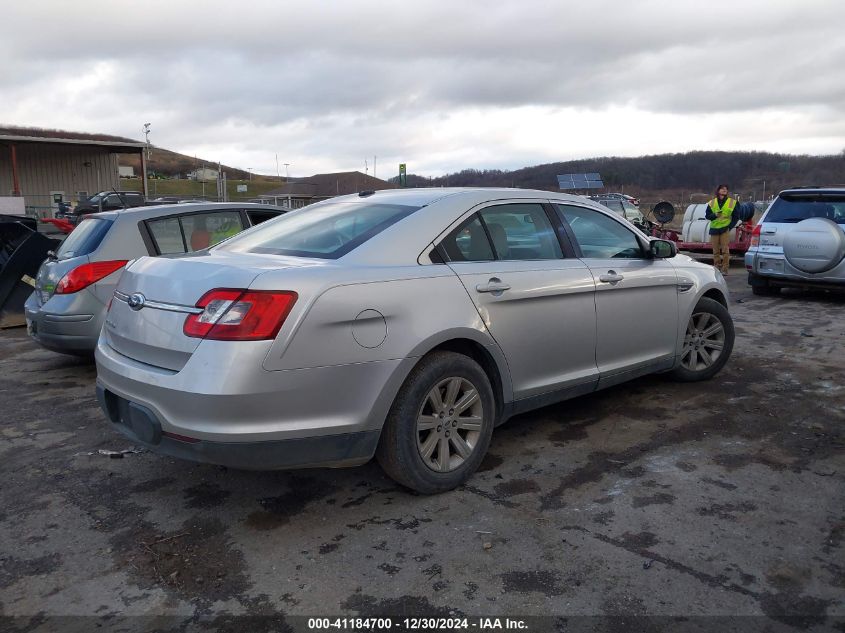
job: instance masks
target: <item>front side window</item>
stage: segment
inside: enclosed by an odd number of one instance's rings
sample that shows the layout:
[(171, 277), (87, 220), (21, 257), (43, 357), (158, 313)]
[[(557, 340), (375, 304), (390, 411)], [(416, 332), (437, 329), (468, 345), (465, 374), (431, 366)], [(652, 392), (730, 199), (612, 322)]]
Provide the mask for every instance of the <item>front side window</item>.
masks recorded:
[(415, 206), (358, 202), (330, 202), (311, 206), (304, 210), (286, 214), (272, 222), (266, 223), (225, 243), (219, 247), (225, 251), (260, 253), (329, 259), (336, 259), (348, 253), (385, 229), (419, 209)]
[(481, 210), (480, 215), (486, 227), (499, 260), (534, 260), (561, 259), (562, 253), (558, 239), (542, 205), (534, 203), (517, 203), (498, 205)]
[(601, 199), (597, 201), (617, 214), (624, 216), (624, 207), (622, 201), (615, 199)]
[(562, 219), (568, 224), (580, 248), (584, 258), (621, 258), (630, 259), (643, 257), (643, 251), (639, 241), (634, 233), (622, 224), (595, 210), (577, 206), (560, 204), (555, 206)]

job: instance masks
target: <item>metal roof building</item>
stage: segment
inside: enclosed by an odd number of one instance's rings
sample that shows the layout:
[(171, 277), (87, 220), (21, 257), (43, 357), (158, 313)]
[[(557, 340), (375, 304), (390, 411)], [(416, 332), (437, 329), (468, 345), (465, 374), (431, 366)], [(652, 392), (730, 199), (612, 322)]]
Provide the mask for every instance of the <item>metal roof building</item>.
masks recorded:
[(315, 174), (309, 177), (293, 179), (280, 188), (268, 192), (259, 196), (260, 200), (277, 204), (282, 204), (292, 209), (299, 208), (306, 205), (333, 197), (369, 190), (397, 189), (397, 185), (357, 171)]
[[(0, 126), (0, 196), (23, 196), (28, 213), (44, 216), (57, 207), (57, 194), (62, 200), (75, 204), (81, 198), (105, 189), (119, 188), (118, 154), (141, 153), (142, 170), (146, 176), (145, 143), (130, 139), (108, 135), (79, 133), (57, 130)], [(147, 181), (144, 176), (143, 181), (146, 190)]]

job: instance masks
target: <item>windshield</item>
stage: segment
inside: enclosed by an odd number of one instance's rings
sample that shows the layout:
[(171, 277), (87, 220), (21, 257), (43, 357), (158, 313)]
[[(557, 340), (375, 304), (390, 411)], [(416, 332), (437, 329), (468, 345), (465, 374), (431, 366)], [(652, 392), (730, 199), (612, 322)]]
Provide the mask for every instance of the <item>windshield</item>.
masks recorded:
[(840, 224), (845, 224), (845, 194), (785, 194), (776, 199), (765, 218), (764, 222), (796, 223), (806, 219), (819, 217), (829, 219)]
[(68, 236), (61, 244), (56, 254), (59, 261), (90, 254), (99, 246), (112, 224), (111, 220), (88, 218), (82, 221)]
[(84, 201), (87, 201), (85, 202), (97, 203), (104, 197), (104, 193), (107, 193), (105, 192), (102, 192), (95, 194)]
[(221, 244), (218, 248), (225, 251), (275, 254), (328, 259), (336, 259), (346, 254), (372, 237), (421, 207), (388, 204), (350, 202), (336, 203), (328, 202), (299, 210), (269, 221)]

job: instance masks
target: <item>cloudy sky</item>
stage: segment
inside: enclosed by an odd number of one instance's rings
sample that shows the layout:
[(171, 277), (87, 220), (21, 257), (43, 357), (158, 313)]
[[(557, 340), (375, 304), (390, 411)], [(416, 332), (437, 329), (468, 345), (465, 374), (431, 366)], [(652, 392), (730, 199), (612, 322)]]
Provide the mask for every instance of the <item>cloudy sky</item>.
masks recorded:
[(818, 154), (840, 153), (845, 146), (845, 3), (839, 0), (665, 1), (421, 0), (417, 2), (336, 0), (223, 2), (32, 0), (4, 4), (0, 35), (0, 124), (47, 127), (143, 138), (142, 125), (150, 121), (152, 144), (264, 174), (276, 173), (276, 156), (293, 177), (338, 170), (362, 169), (377, 156), (377, 176), (394, 176), (399, 162), (406, 162), (410, 173), (437, 175), (471, 167), (508, 169), (574, 158), (617, 155), (629, 156), (700, 149), (758, 150)]

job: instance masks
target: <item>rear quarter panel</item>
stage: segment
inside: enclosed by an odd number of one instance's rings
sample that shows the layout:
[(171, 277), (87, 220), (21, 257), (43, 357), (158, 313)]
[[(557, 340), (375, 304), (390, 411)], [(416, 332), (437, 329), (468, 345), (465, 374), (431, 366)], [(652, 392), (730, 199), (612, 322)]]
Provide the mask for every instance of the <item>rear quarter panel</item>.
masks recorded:
[[(289, 318), (294, 320), (289, 330), (286, 324), (264, 361), (265, 369), (273, 371), (400, 359), (425, 354), (425, 342), (441, 339), (448, 332), (462, 332), (485, 345), (493, 345), (481, 318), (457, 277), (445, 266), (392, 268), (388, 279), (367, 279), (377, 271), (365, 272), (316, 291), (309, 300), (307, 291), (300, 294), (301, 304), (296, 306)], [(257, 279), (251, 287), (282, 286), (268, 274)]]

